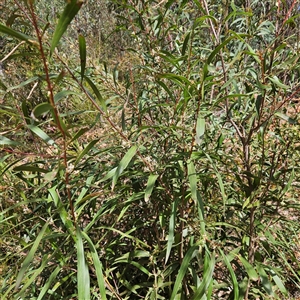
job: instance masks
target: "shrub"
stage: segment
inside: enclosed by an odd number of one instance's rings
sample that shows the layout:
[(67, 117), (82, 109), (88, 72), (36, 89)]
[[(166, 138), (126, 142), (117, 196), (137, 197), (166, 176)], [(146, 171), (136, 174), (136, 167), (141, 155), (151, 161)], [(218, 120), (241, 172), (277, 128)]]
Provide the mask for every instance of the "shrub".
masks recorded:
[[(5, 65), (5, 76), (0, 77), (2, 124), (1, 193), (4, 200), (1, 205), (2, 243), (1, 270), (1, 295), (6, 298), (31, 299), (141, 299), (279, 299), (292, 296), (299, 287), (299, 251), (298, 138), (297, 104), (299, 89), (298, 37), (291, 28), (298, 25), (296, 0), (288, 8), (279, 3), (201, 1), (124, 2), (120, 1), (102, 2), (103, 11), (114, 11), (114, 19), (103, 23), (103, 28), (116, 28), (111, 33), (121, 45), (116, 54), (107, 47), (99, 45), (101, 37), (89, 37), (100, 22), (96, 15), (97, 2), (67, 1), (62, 11), (41, 1), (8, 2), (7, 15), (1, 17), (0, 31), (4, 33), (5, 55), (1, 60)], [(96, 53), (100, 50), (104, 51), (99, 64)]]

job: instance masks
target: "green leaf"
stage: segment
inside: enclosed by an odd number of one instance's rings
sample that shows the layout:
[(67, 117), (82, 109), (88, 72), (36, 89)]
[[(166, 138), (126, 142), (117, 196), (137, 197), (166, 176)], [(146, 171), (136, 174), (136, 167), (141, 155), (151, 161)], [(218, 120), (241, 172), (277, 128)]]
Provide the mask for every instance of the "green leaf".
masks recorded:
[(33, 109), (33, 113), (35, 117), (38, 117), (42, 115), (47, 113), (53, 109), (50, 103), (46, 102), (39, 104)]
[(39, 244), (42, 239), (45, 232), (48, 226), (48, 222), (46, 222), (39, 233), (35, 240), (33, 245), (30, 251), (26, 257), (18, 274), (16, 281), (15, 289), (16, 291), (19, 287), (21, 283), (27, 268), (33, 260), (34, 259), (34, 255), (38, 248)]
[(79, 130), (72, 138), (70, 142), (71, 143), (74, 141), (76, 141), (84, 134), (88, 131), (89, 131), (89, 128), (85, 127), (87, 128), (83, 128), (79, 129)]
[[(41, 264), (40, 264), (39, 268), (35, 269), (34, 271), (29, 271), (26, 279), (24, 282), (24, 284), (21, 289), (17, 295), (18, 297), (15, 298), (19, 299), (23, 299), (23, 298), (25, 295), (26, 291), (33, 283), (37, 281), (40, 276), (39, 276), (45, 269), (45, 268), (49, 261), (48, 260), (48, 256), (46, 253), (42, 258)], [(29, 276), (30, 273), (30, 278)], [(32, 273), (33, 272), (33, 275)]]
[(244, 258), (240, 255), (238, 255), (238, 256), (240, 260), (244, 266), (248, 275), (251, 280), (256, 281), (260, 278), (259, 277), (257, 273), (251, 264)]
[[(82, 199), (84, 199), (85, 196), (88, 191), (91, 184), (94, 178), (94, 176), (89, 176), (86, 180), (85, 185), (83, 186), (81, 191), (76, 201), (74, 207), (75, 205), (75, 209), (77, 206), (78, 208), (81, 203)], [(76, 212), (79, 217), (80, 214)]]
[(28, 107), (27, 105), (27, 101), (26, 99), (22, 101), (21, 107), (25, 120), (26, 124), (31, 124), (31, 120), (32, 120), (30, 116), (29, 115)]
[(248, 287), (249, 285), (249, 279), (246, 275), (243, 279), (242, 281), (240, 278), (239, 287), (239, 300), (243, 300), (245, 299), (245, 295)]
[(205, 119), (200, 116), (199, 116), (197, 120), (196, 129), (196, 136), (195, 140), (198, 145), (200, 145), (201, 141), (201, 139), (203, 136), (205, 132)]
[(81, 80), (83, 80), (85, 71), (86, 63), (86, 42), (84, 36), (80, 34), (78, 38), (79, 44), (80, 57), (81, 73)]
[(98, 284), (100, 291), (101, 299), (103, 300), (107, 300), (106, 295), (105, 282), (102, 270), (102, 264), (100, 260), (96, 249), (92, 241), (89, 237), (85, 232), (81, 232), (82, 235), (86, 240), (90, 249), (94, 265), (93, 263), (94, 268), (95, 266)]
[(294, 168), (293, 168), (287, 184), (284, 187), (280, 194), (283, 196), (285, 195), (290, 188), (293, 182), (295, 175)]
[(6, 21), (6, 27), (7, 25), (10, 29), (11, 28), (14, 22), (17, 18), (22, 17), (22, 15), (14, 13), (18, 11), (17, 10), (13, 12)]
[(27, 171), (32, 172), (47, 173), (48, 171), (48, 170), (40, 168), (35, 166), (25, 165), (21, 165), (16, 167), (15, 166), (14, 171)]
[(76, 228), (76, 235), (77, 239), (76, 243), (77, 249), (77, 279), (78, 295), (78, 299), (90, 300), (90, 278), (88, 266), (85, 257), (84, 249), (81, 230), (80, 230), (78, 226)]
[(57, 116), (59, 117), (57, 119), (53, 113), (53, 120), (55, 124), (56, 124), (58, 128), (61, 128), (65, 135), (69, 137), (71, 137), (70, 132), (69, 134), (68, 129), (63, 119), (64, 115), (62, 114)]
[(270, 81), (279, 87), (285, 89), (289, 89), (290, 87), (282, 83), (277, 76), (272, 76), (274, 77), (267, 77)]
[(210, 258), (208, 251), (207, 253), (206, 251), (204, 261), (205, 259), (204, 266), (203, 281), (202, 281), (200, 286), (199, 287), (196, 291), (191, 300), (197, 300), (202, 299), (202, 298), (205, 294), (207, 291), (209, 287), (212, 282), (212, 278), (215, 265), (215, 253), (212, 254)]
[(175, 300), (177, 297), (177, 293), (180, 288), (182, 284), (182, 282), (188, 267), (192, 259), (195, 255), (199, 246), (198, 245), (194, 245), (190, 247), (182, 261), (180, 268), (176, 277), (176, 280), (173, 289), (170, 299), (171, 300)]
[(231, 40), (236, 38), (237, 37), (233, 35), (228, 38), (222, 43), (215, 48), (211, 53), (207, 59), (205, 65), (204, 63), (203, 72), (203, 79), (206, 79), (207, 77), (208, 72), (208, 68), (214, 57), (219, 53), (222, 48), (228, 44)]
[(286, 121), (290, 124), (295, 125), (293, 124), (298, 124), (298, 121), (295, 119), (293, 119), (286, 115), (282, 113), (278, 112), (277, 113), (276, 111), (275, 116), (277, 116), (282, 119)]
[(204, 22), (205, 21), (208, 19), (210, 19), (214, 24), (218, 24), (218, 23), (217, 19), (210, 15), (206, 15), (202, 16), (198, 18), (196, 18), (196, 19), (193, 26), (194, 29), (200, 25), (202, 25)]
[(55, 205), (58, 209), (60, 217), (63, 223), (73, 238), (74, 238), (74, 227), (69, 215), (65, 208), (63, 203), (61, 201), (59, 196), (57, 192), (57, 186), (54, 186), (48, 190), (53, 201)]
[(168, 10), (175, 1), (176, 0), (168, 0), (168, 1), (165, 5), (165, 9)]
[[(6, 91), (7, 90), (7, 86), (0, 80), (0, 86), (1, 90)], [(0, 77), (1, 77), (1, 76), (0, 75)]]
[(54, 102), (56, 103), (62, 99), (63, 98), (69, 95), (75, 95), (79, 96), (82, 94), (69, 90), (63, 90), (65, 91), (58, 92), (54, 97)]
[(190, 31), (186, 36), (184, 41), (183, 44), (181, 52), (181, 55), (184, 56), (187, 48), (190, 37)]
[(107, 112), (107, 109), (106, 104), (100, 93), (98, 89), (93, 82), (89, 77), (86, 76), (84, 77), (87, 82), (92, 89), (96, 96), (100, 104), (101, 108), (104, 112)]
[(124, 170), (128, 165), (136, 153), (137, 149), (137, 146), (132, 146), (127, 152), (120, 162), (114, 175), (112, 181), (112, 190), (113, 190), (117, 181), (119, 177), (122, 173)]
[(170, 80), (171, 81), (172, 81), (180, 86), (184, 83), (188, 85), (191, 85), (191, 83), (186, 77), (179, 75), (171, 73), (163, 73), (158, 75), (158, 78), (165, 78)]
[(94, 146), (99, 140), (100, 139), (96, 139), (96, 140), (91, 141), (81, 152), (77, 157), (75, 162), (74, 165), (75, 166), (79, 163), (83, 156), (87, 154)]
[(150, 176), (149, 176), (145, 192), (144, 198), (145, 202), (148, 202), (152, 193), (156, 180), (158, 177), (158, 175), (150, 174)]
[(14, 165), (16, 164), (24, 158), (19, 158), (21, 159), (18, 159), (8, 164), (4, 167), (2, 168), (1, 166), (0, 171), (0, 176), (3, 176), (5, 173), (6, 172)]
[(48, 172), (43, 176), (46, 182), (50, 182), (54, 180), (56, 178), (58, 171), (58, 169), (53, 169), (52, 171)]
[(121, 119), (121, 123), (122, 129), (125, 133), (126, 130), (126, 124), (125, 113), (125, 109), (122, 109)]
[(54, 32), (51, 44), (50, 51), (50, 55), (52, 55), (55, 48), (59, 42), (62, 36), (65, 32), (66, 31), (68, 26), (73, 19), (79, 11), (84, 2), (83, 0), (68, 0), (68, 3), (65, 8), (59, 20)]
[(48, 279), (47, 282), (43, 284), (43, 287), (37, 299), (38, 300), (42, 300), (43, 298), (50, 288), (51, 285), (54, 280), (56, 280), (57, 276), (61, 269), (61, 266), (59, 266), (55, 268), (55, 269), (51, 274)]
[(100, 183), (105, 181), (113, 177), (115, 174), (117, 170), (117, 167), (114, 168), (107, 173), (104, 178), (103, 178), (99, 181)]
[(256, 99), (255, 104), (257, 115), (259, 115), (261, 109), (262, 99), (263, 99), (262, 95), (258, 95)]
[(29, 80), (24, 81), (21, 83), (15, 86), (8, 88), (7, 91), (11, 91), (15, 89), (17, 89), (23, 87), (28, 84), (35, 81), (39, 80), (39, 77), (37, 76), (35, 76), (28, 79)]
[(175, 99), (174, 95), (163, 81), (157, 80), (156, 83), (158, 83), (168, 94), (172, 100), (173, 101), (175, 101)]
[(137, 229), (136, 227), (131, 228), (128, 232), (125, 232), (125, 233), (115, 228), (104, 226), (100, 226), (99, 229), (102, 229), (109, 230), (120, 235), (121, 235), (122, 238), (127, 238), (145, 247), (149, 248), (150, 246), (148, 245), (144, 242), (134, 236), (129, 234)]
[(13, 141), (1, 135), (0, 136), (0, 145), (12, 145), (10, 146), (15, 145), (20, 145), (20, 143), (18, 142)]
[(282, 281), (276, 273), (272, 270), (270, 270), (270, 275), (271, 273), (272, 278), (279, 289), (284, 295), (287, 295), (288, 293)]
[[(135, 252), (128, 253), (116, 259), (114, 263), (117, 264), (121, 262), (130, 264), (137, 268), (144, 273), (149, 276), (151, 276), (151, 273), (143, 266), (139, 263), (135, 261), (133, 261), (133, 258), (138, 257), (149, 257), (149, 252), (145, 251), (141, 251), (140, 253), (137, 251), (133, 251)], [(137, 252), (138, 256), (135, 255)]]
[(50, 145), (56, 145), (54, 140), (53, 140), (42, 130), (38, 127), (34, 125), (27, 125), (28, 128), (43, 140)]
[(227, 202), (227, 196), (225, 192), (225, 189), (221, 174), (220, 173), (217, 168), (211, 157), (206, 153), (204, 153), (205, 155), (208, 159), (213, 167), (215, 171), (216, 177), (217, 175), (218, 182), (220, 189), (223, 201), (223, 208), (225, 212), (225, 206)]
[(228, 259), (228, 258), (220, 248), (219, 250), (222, 256), (226, 266), (230, 274), (232, 280), (233, 288), (233, 293), (234, 297), (233, 300), (239, 300), (239, 287), (237, 279), (234, 271), (230, 263), (230, 260), (232, 259)]
[(20, 40), (26, 41), (27, 42), (31, 44), (37, 44), (37, 41), (33, 38), (29, 36), (14, 30), (9, 27), (6, 26), (0, 23), (0, 32), (1, 32), (10, 36), (10, 37), (14, 37)]
[(165, 264), (166, 264), (170, 256), (172, 248), (174, 242), (174, 238), (175, 234), (174, 235), (175, 230), (176, 220), (176, 214), (179, 201), (179, 199), (176, 199), (172, 204), (171, 208), (171, 212), (169, 222), (169, 226), (168, 237), (166, 255), (165, 260)]
[(198, 190), (197, 189), (197, 178), (195, 168), (193, 163), (191, 160), (187, 163), (188, 171), (188, 177), (190, 185), (191, 194), (191, 198), (197, 203), (198, 213), (200, 223), (201, 233), (203, 235), (205, 235), (205, 230), (204, 209), (204, 204), (201, 196)]
[(274, 294), (272, 288), (272, 286), (268, 278), (268, 276), (265, 271), (262, 265), (258, 265), (258, 272), (260, 276), (261, 282), (262, 285), (264, 289), (268, 294), (272, 296)]

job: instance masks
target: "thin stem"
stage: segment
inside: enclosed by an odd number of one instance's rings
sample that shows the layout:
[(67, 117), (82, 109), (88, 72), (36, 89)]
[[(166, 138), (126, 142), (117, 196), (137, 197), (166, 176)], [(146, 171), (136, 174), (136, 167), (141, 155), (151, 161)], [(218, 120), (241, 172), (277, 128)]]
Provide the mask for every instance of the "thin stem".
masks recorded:
[(53, 109), (53, 113), (56, 124), (63, 138), (63, 157), (64, 165), (66, 169), (65, 174), (65, 181), (67, 196), (70, 207), (73, 222), (77, 221), (76, 220), (73, 203), (72, 201), (70, 188), (69, 183), (68, 161), (67, 160), (67, 145), (66, 134), (61, 124), (57, 107), (55, 103), (54, 98), (53, 88), (50, 77), (49, 72), (48, 64), (44, 50), (42, 38), (37, 21), (37, 18), (34, 9), (33, 2), (29, 0), (29, 9), (32, 19), (32, 23), (36, 32), (38, 40), (39, 49), (41, 56), (43, 64), (48, 91), (49, 101)]

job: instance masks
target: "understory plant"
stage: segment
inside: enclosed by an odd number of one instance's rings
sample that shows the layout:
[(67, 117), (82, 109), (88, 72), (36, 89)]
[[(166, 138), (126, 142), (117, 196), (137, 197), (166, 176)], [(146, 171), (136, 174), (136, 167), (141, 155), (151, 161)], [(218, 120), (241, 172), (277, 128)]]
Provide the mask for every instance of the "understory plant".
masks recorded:
[(19, 1), (7, 0), (0, 20), (1, 46), (0, 99), (1, 124), (0, 191), (2, 199), (0, 217), (0, 294), (3, 299), (154, 299), (296, 299), (296, 291), (300, 289), (299, 243), (299, 123), (297, 119), (299, 100), (299, 9), (296, 1), (190, 1), (103, 1), (100, 6), (112, 16), (104, 21), (97, 18), (97, 1), (70, 0), (65, 3), (27, 0)]

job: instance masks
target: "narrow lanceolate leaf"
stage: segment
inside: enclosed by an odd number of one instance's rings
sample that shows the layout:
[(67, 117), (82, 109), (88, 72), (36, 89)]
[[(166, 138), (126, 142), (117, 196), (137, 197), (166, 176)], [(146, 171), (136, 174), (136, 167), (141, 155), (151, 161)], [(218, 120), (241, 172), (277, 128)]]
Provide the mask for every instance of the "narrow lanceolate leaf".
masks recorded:
[(74, 166), (75, 166), (79, 163), (83, 156), (87, 154), (99, 140), (100, 139), (96, 139), (96, 140), (91, 141), (78, 156), (76, 159), (75, 164), (74, 162)]
[(106, 294), (105, 283), (103, 274), (102, 269), (102, 264), (100, 260), (96, 249), (92, 241), (89, 237), (85, 232), (81, 232), (82, 236), (86, 239), (87, 242), (92, 256), (93, 262), (94, 268), (95, 266), (97, 280), (100, 291), (101, 298), (102, 300), (106, 300)]
[(26, 280), (25, 281), (23, 285), (22, 283), (22, 287), (18, 294), (16, 295), (15, 299), (25, 299), (23, 298), (26, 294), (26, 291), (28, 291), (28, 289), (35, 281), (36, 283), (39, 277), (40, 279), (40, 275), (45, 269), (45, 268), (49, 262), (47, 253), (42, 258), (40, 266), (36, 269), (33, 271), (32, 269), (29, 273), (28, 271), (28, 275), (30, 274), (30, 278), (29, 276), (26, 276)]
[(93, 82), (89, 77), (86, 76), (84, 77), (86, 81), (92, 89), (97, 98), (98, 102), (99, 101), (101, 109), (105, 112), (107, 112), (107, 109), (106, 104), (100, 92), (96, 86)]
[(204, 272), (203, 276), (203, 280), (198, 288), (192, 298), (192, 300), (195, 300), (202, 299), (202, 298), (206, 293), (208, 289), (212, 282), (213, 273), (215, 265), (215, 253), (212, 254), (210, 258), (210, 256), (208, 252), (206, 252), (205, 255)]
[(9, 27), (6, 26), (0, 23), (0, 32), (6, 34), (11, 37), (14, 37), (20, 40), (25, 41), (32, 44), (37, 43), (37, 41), (33, 40), (35, 39), (31, 37), (20, 32), (14, 30)]
[(197, 120), (196, 129), (196, 136), (195, 140), (198, 145), (200, 145), (201, 141), (202, 138), (205, 132), (205, 119), (200, 116), (199, 116)]
[(71, 144), (73, 141), (77, 141), (82, 135), (86, 133), (89, 129), (88, 127), (86, 127), (79, 129), (79, 130), (72, 138), (70, 142)]
[(26, 85), (39, 80), (39, 77), (37, 76), (32, 77), (30, 78), (25, 81), (24, 81), (17, 85), (9, 88), (8, 89), (7, 91), (11, 91), (17, 89), (18, 89), (25, 86)]
[(47, 281), (43, 286), (43, 287), (37, 299), (38, 300), (42, 300), (45, 295), (48, 291), (49, 290), (52, 283), (56, 278), (58, 274), (62, 268), (61, 266), (57, 266), (53, 272), (52, 272)]
[(287, 184), (285, 186), (281, 192), (281, 196), (283, 196), (287, 193), (291, 186), (294, 180), (295, 175), (294, 168), (293, 168), (291, 173), (289, 174), (291, 174)]
[(36, 252), (40, 242), (41, 241), (46, 230), (48, 226), (48, 223), (45, 223), (37, 237), (30, 251), (25, 259), (17, 277), (15, 288), (16, 291), (19, 287), (21, 283), (24, 276), (26, 270), (32, 261), (33, 261), (35, 252)]
[(175, 101), (174, 91), (173, 93), (169, 88), (163, 81), (157, 80), (156, 83), (160, 85), (168, 94), (172, 100), (173, 101)]
[(263, 265), (258, 265), (258, 271), (260, 276), (261, 282), (261, 284), (266, 292), (269, 294), (267, 295), (272, 295), (274, 294), (272, 289), (272, 285), (270, 281), (269, 280), (268, 276), (263, 267)]
[(278, 275), (272, 270), (270, 270), (270, 275), (271, 273), (272, 278), (280, 291), (281, 291), (282, 294), (287, 295), (288, 293), (288, 292), (285, 287), (284, 284)]
[(298, 123), (299, 122), (295, 119), (291, 118), (288, 116), (282, 113), (278, 112), (277, 113), (276, 111), (275, 116), (277, 116), (282, 119), (288, 122), (288, 123), (293, 125)]
[(69, 232), (72, 236), (73, 239), (74, 237), (74, 227), (69, 215), (62, 202), (61, 201), (59, 196), (57, 192), (57, 184), (50, 189), (47, 191), (49, 191), (49, 195), (52, 199), (55, 205), (58, 209), (61, 220)]
[(50, 52), (51, 56), (55, 48), (59, 42), (62, 36), (65, 32), (66, 31), (68, 26), (80, 9), (84, 1), (80, 0), (69, 0), (59, 20), (54, 32), (51, 44)]
[(194, 201), (197, 201), (197, 180), (196, 173), (194, 165), (192, 161), (189, 161), (188, 164), (188, 175), (190, 186), (191, 192), (191, 196)]
[(7, 87), (0, 79), (0, 91), (2, 89), (4, 91), (8, 90), (7, 89)]
[(274, 77), (268, 77), (269, 80), (274, 84), (283, 89), (289, 89), (289, 86), (282, 83), (277, 76), (272, 76)]
[(45, 173), (49, 172), (45, 169), (44, 169), (34, 166), (32, 166), (24, 164), (25, 165), (21, 165), (14, 168), (14, 171), (25, 171), (32, 172)]
[(189, 161), (187, 165), (188, 169), (188, 177), (190, 185), (191, 194), (191, 198), (197, 203), (198, 213), (200, 224), (201, 234), (203, 235), (205, 234), (205, 230), (204, 211), (204, 206), (202, 198), (198, 190), (197, 189), (197, 178), (195, 169), (194, 165), (192, 161)]
[(31, 123), (31, 117), (29, 116), (29, 112), (27, 102), (27, 100), (26, 99), (22, 101), (21, 107), (24, 117), (26, 124), (30, 125)]
[(259, 277), (257, 273), (253, 267), (246, 259), (239, 255), (240, 256), (238, 256), (240, 260), (244, 266), (248, 275), (251, 280), (256, 281), (260, 278)]
[(86, 195), (89, 190), (89, 188), (94, 178), (94, 176), (89, 176), (86, 180), (86, 182), (84, 186), (83, 186), (81, 191), (75, 203), (76, 213), (79, 217), (80, 215), (80, 208), (78, 211), (79, 206), (83, 203), (85, 203), (81, 200), (85, 199), (89, 199), (93, 197), (92, 195), (95, 194), (97, 195), (99, 193), (93, 193), (90, 197), (86, 197)]
[(228, 38), (222, 43), (215, 48), (212, 52), (207, 59), (206, 63), (204, 64), (203, 71), (203, 78), (206, 79), (208, 72), (208, 67), (210, 63), (211, 63), (213, 59), (221, 50), (223, 48), (228, 44), (231, 40), (236, 38), (237, 37), (233, 35)]
[(19, 145), (19, 143), (15, 141), (13, 141), (1, 135), (0, 136), (0, 145), (12, 145), (10, 146), (15, 145)]
[(76, 231), (76, 235), (77, 239), (76, 243), (77, 249), (77, 281), (78, 295), (78, 299), (90, 300), (90, 278), (89, 273), (88, 266), (86, 262), (83, 243), (81, 230), (77, 226)]
[(172, 247), (174, 242), (176, 219), (176, 215), (179, 199), (176, 199), (172, 204), (172, 208), (169, 223), (169, 228), (168, 237), (166, 254), (165, 263), (166, 264), (170, 256)]
[(190, 37), (190, 31), (186, 36), (182, 47), (181, 54), (183, 56), (185, 55), (188, 44)]
[(112, 190), (113, 190), (117, 181), (119, 177), (126, 168), (136, 153), (137, 149), (137, 147), (136, 146), (132, 146), (127, 152), (120, 162), (114, 175), (112, 181)]
[(221, 249), (219, 249), (220, 252), (223, 258), (225, 264), (230, 274), (232, 280), (233, 288), (233, 296), (234, 296), (233, 300), (239, 300), (239, 287), (237, 279), (234, 271), (230, 263), (230, 258), (227, 257)]
[(206, 153), (204, 153), (209, 160), (215, 171), (216, 177), (217, 175), (218, 182), (220, 189), (221, 194), (223, 199), (223, 206), (225, 212), (225, 206), (227, 202), (227, 196), (225, 192), (225, 189), (222, 177), (211, 157)]
[(55, 144), (54, 140), (49, 137), (45, 132), (38, 127), (34, 125), (27, 125), (29, 129), (33, 132), (43, 140), (50, 145), (55, 145)]
[(67, 96), (71, 95), (75, 95), (80, 96), (80, 93), (75, 92), (70, 90), (64, 90), (62, 91), (57, 93), (54, 97), (54, 102), (56, 103)]
[(35, 117), (38, 117), (49, 112), (49, 111), (53, 109), (52, 108), (51, 104), (47, 102), (46, 102), (38, 104), (33, 110), (33, 113)]
[(82, 81), (84, 76), (86, 64), (86, 41), (83, 35), (79, 35), (78, 39), (79, 43), (80, 60), (81, 70), (81, 79)]
[(145, 189), (145, 194), (144, 198), (145, 202), (148, 202), (152, 193), (155, 183), (158, 177), (158, 175), (151, 174), (148, 179), (146, 190)]
[(193, 245), (187, 252), (183, 260), (178, 273), (176, 279), (173, 289), (170, 299), (171, 300), (175, 300), (178, 291), (182, 285), (182, 282), (186, 273), (188, 267), (193, 257), (195, 252), (199, 246), (195, 245)]

